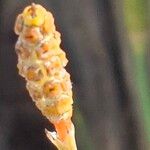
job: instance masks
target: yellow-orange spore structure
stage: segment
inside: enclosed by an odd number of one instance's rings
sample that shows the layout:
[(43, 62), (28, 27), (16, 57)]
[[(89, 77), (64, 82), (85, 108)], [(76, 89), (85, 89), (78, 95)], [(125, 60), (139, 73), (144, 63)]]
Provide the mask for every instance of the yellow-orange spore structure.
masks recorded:
[[(56, 29), (54, 23), (54, 19), (51, 13), (44, 8), (40, 5), (33, 4), (24, 9), (23, 13), (19, 14), (16, 20), (15, 27), (15, 33), (19, 36), (18, 40), (16, 44), (16, 52), (18, 56), (18, 64), (19, 74), (26, 79), (26, 86), (32, 98), (36, 105), (42, 113), (42, 114), (48, 118), (50, 122), (54, 124), (57, 132), (56, 139), (51, 139), (51, 138), (55, 138), (49, 134), (51, 140), (59, 149), (70, 150), (74, 150), (76, 149), (74, 137), (74, 129), (73, 125), (71, 121), (72, 113), (72, 106), (73, 102), (72, 95), (72, 87), (69, 74), (64, 68), (68, 62), (65, 52), (60, 48), (61, 39), (60, 34)], [(75, 148), (70, 149), (71, 145)]]

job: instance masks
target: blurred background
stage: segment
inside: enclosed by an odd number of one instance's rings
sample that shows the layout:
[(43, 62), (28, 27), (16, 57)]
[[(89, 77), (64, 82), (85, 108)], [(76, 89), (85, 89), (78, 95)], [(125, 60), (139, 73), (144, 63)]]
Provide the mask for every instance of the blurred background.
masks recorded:
[(65, 51), (69, 60), (70, 60), (67, 69), (70, 72), (73, 84), (74, 98), (74, 113), (73, 120), (76, 127), (76, 135), (78, 150), (150, 150), (150, 81), (149, 77), (150, 73), (150, 38), (149, 34), (150, 16), (150, 0), (32, 0), (0, 0), (0, 150), (56, 150), (56, 148), (49, 142), (44, 133), (44, 129), (54, 130), (53, 126), (43, 117), (38, 109), (34, 105), (25, 87), (25, 82), (23, 78), (18, 75), (18, 71), (16, 67), (17, 59), (14, 48), (17, 37), (14, 33), (13, 28), (16, 17), (25, 7), (33, 2), (38, 3), (42, 5), (53, 13), (57, 30), (61, 32), (62, 36), (62, 42), (61, 46)]

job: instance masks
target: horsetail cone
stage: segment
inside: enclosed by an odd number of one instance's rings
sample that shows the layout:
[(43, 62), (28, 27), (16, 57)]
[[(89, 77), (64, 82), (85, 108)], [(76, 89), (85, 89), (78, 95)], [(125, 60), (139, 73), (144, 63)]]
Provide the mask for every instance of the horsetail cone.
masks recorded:
[(56, 132), (50, 132), (46, 130), (47, 137), (52, 141), (59, 150), (77, 150), (74, 135), (74, 128), (73, 124), (71, 120), (72, 114), (72, 106), (73, 102), (72, 95), (72, 85), (70, 79), (70, 75), (64, 68), (68, 62), (65, 52), (60, 48), (61, 39), (60, 34), (56, 29), (54, 23), (54, 19), (51, 13), (41, 6), (42, 5), (33, 4), (24, 9), (23, 13), (19, 14), (16, 20), (15, 27), (15, 32), (19, 37), (15, 47), (18, 58), (18, 62), (17, 66), (19, 70), (20, 75), (25, 78), (26, 82), (26, 86), (28, 90), (30, 95), (38, 108), (47, 119), (55, 126)]

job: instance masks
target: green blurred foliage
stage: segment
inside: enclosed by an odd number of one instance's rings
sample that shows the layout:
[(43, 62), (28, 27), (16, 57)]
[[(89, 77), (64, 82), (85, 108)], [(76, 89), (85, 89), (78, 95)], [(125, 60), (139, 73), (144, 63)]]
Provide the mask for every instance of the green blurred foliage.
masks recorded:
[(135, 63), (135, 76), (138, 90), (140, 98), (140, 102), (142, 106), (142, 110), (143, 114), (144, 122), (145, 127), (148, 138), (149, 142), (150, 140), (150, 116), (149, 118), (150, 110), (150, 92), (148, 69), (148, 65), (146, 60), (147, 46), (148, 38), (147, 40), (148, 34), (148, 23), (149, 25), (148, 19), (149, 15), (148, 14), (148, 0), (124, 0), (124, 10), (125, 20), (126, 26), (128, 30), (130, 42), (132, 49), (134, 53)]
[(147, 2), (148, 4), (147, 0), (124, 0), (125, 16), (126, 21), (128, 29), (130, 32), (134, 32), (145, 31), (145, 30), (148, 26), (147, 27), (148, 18), (147, 11), (148, 7)]
[(92, 141), (92, 140), (89, 133), (87, 129), (86, 123), (80, 110), (78, 109), (76, 109), (74, 113), (74, 117), (76, 130), (76, 134), (77, 140), (76, 138), (79, 147), (84, 150), (84, 149), (89, 150), (94, 150), (96, 149), (93, 142)]

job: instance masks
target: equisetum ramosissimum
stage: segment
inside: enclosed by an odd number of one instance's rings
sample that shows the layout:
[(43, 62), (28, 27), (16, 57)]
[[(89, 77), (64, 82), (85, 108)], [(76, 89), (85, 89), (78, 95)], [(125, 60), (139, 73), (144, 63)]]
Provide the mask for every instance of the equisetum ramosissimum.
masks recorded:
[(70, 78), (70, 74), (65, 70), (65, 66), (67, 65), (68, 61), (65, 52), (60, 48), (61, 38), (60, 33), (56, 29), (54, 23), (54, 19), (51, 13), (46, 10), (45, 8), (40, 5), (36, 4), (32, 4), (24, 9), (22, 13), (18, 15), (15, 25), (15, 33), (19, 36), (16, 45), (15, 49), (18, 56), (18, 62), (17, 66), (19, 70), (19, 74), (26, 79), (26, 85), (27, 89), (35, 104), (45, 117), (55, 126), (56, 132), (52, 132), (45, 130), (47, 136), (56, 147), (60, 150), (77, 150), (76, 145), (74, 131), (74, 126), (71, 120), (72, 114), (72, 106), (73, 102), (72, 93), (72, 86)]

